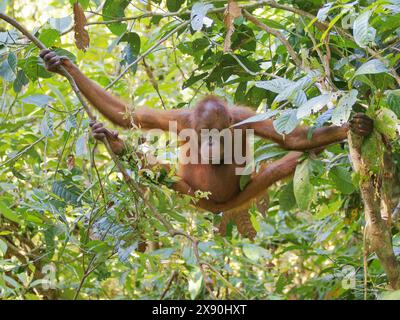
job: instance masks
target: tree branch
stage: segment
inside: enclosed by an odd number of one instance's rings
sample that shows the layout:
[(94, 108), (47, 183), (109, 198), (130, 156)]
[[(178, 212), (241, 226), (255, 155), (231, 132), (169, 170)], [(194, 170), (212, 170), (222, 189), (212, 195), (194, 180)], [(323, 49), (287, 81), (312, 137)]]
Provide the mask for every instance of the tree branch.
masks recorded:
[(294, 49), (284, 35), (279, 31), (268, 26), (260, 21), (255, 17), (245, 10), (243, 10), (243, 16), (260, 28), (273, 35), (279, 39), (286, 48), (289, 54), (293, 60), (296, 66), (300, 68), (302, 67), (302, 62), (301, 60), (296, 53)]
[(389, 226), (381, 215), (381, 195), (376, 191), (376, 187), (373, 180), (369, 175), (368, 169), (365, 164), (361, 152), (362, 138), (349, 132), (348, 137), (349, 146), (351, 159), (355, 169), (360, 175), (360, 190), (364, 205), (364, 209), (366, 224), (366, 239), (371, 250), (376, 253), (383, 267), (388, 278), (388, 281), (392, 289), (396, 290), (400, 288), (400, 265), (397, 261), (393, 249), (392, 242), (392, 238)]

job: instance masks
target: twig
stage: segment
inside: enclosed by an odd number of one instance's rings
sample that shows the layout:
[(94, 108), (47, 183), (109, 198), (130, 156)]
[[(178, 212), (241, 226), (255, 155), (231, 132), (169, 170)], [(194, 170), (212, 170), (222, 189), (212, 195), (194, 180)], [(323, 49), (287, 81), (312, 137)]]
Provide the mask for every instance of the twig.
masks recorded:
[(143, 64), (145, 68), (145, 70), (150, 82), (151, 83), (159, 98), (161, 103), (164, 110), (166, 109), (166, 106), (162, 97), (161, 93), (160, 93), (158, 84), (156, 80), (153, 72), (148, 64), (147, 64), (145, 59), (143, 59)]
[(178, 274), (179, 273), (175, 270), (174, 270), (166, 286), (166, 287), (163, 292), (160, 298), (160, 300), (162, 300), (166, 297), (165, 296), (171, 287), (171, 286), (173, 282), (176, 278)]
[(248, 11), (244, 10), (243, 11), (243, 16), (260, 28), (273, 35), (279, 39), (286, 48), (289, 54), (293, 60), (296, 66), (300, 68), (302, 67), (302, 62), (301, 60), (296, 53), (294, 49), (284, 35), (279, 31), (268, 26), (249, 13)]
[(113, 80), (110, 84), (106, 86), (106, 90), (110, 88), (115, 85), (115, 83), (119, 81), (124, 75), (124, 74), (128, 72), (130, 68), (136, 64), (148, 55), (156, 48), (162, 43), (166, 40), (172, 35), (185, 27), (191, 22), (189, 21), (185, 21), (172, 30), (170, 32), (160, 39), (132, 62)]

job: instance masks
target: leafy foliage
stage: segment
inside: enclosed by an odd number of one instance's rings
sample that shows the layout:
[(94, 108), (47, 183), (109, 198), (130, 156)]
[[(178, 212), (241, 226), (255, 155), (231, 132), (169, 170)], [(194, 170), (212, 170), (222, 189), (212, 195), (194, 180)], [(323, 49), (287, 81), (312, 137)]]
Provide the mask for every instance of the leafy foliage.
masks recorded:
[[(363, 269), (362, 204), (357, 186), (360, 177), (352, 174), (347, 145), (332, 145), (322, 155), (305, 154), (293, 178), (269, 189), (269, 208), (253, 208), (240, 216), (238, 228), (225, 220), (227, 238), (217, 232), (222, 217), (194, 209), (189, 198), (172, 193), (166, 186), (175, 179), (173, 171), (148, 170), (134, 152), (124, 163), (135, 180), (147, 190), (146, 198), (175, 227), (198, 239), (198, 252), (206, 267), (200, 269), (193, 243), (184, 237), (171, 237), (142, 200), (128, 189), (103, 150), (89, 135), (89, 123), (66, 80), (46, 71), (35, 47), (10, 26), (0, 22), (0, 131), (2, 138), (0, 155), (0, 297), (6, 299), (81, 299), (94, 298), (117, 299), (182, 299), (211, 298), (210, 291), (219, 299), (360, 299), (367, 290), (368, 298), (398, 299), (398, 292), (386, 293), (384, 271), (375, 256), (368, 256), (368, 286), (364, 288)], [(398, 162), (398, 136), (400, 109), (399, 50), (400, 6), (398, 1), (362, 1), (349, 3), (340, 2), (278, 0), (280, 7), (237, 0), (224, 16), (226, 3), (219, 1), (114, 1), (80, 0), (88, 25), (80, 15), (78, 39), (73, 36), (73, 1), (17, 1), (0, 1), (0, 12), (16, 12), (18, 20), (32, 30), (44, 44), (71, 58), (91, 78), (135, 107), (143, 105), (152, 108), (182, 108), (192, 106), (199, 97), (211, 93), (226, 98), (230, 104), (243, 104), (258, 110), (259, 114), (246, 122), (272, 119), (277, 132), (288, 135), (299, 124), (310, 125), (310, 134), (323, 125), (342, 125), (355, 112), (366, 112), (375, 122), (375, 132), (364, 141), (363, 149), (372, 178), (379, 175), (385, 149), (392, 149)], [(267, 142), (256, 140), (256, 165), (281, 157), (286, 152)], [(243, 7), (273, 33), (239, 15), (236, 5)], [(393, 246), (398, 256), (400, 250), (399, 229), (393, 228)], [(122, 133), (127, 141), (138, 141), (141, 133), (134, 130)], [(133, 150), (150, 148), (150, 141), (131, 146)], [(349, 273), (354, 281), (353, 287), (342, 285)], [(302, 63), (296, 63), (288, 52), (288, 44)], [(173, 150), (168, 148), (157, 152), (173, 158)], [(255, 236), (254, 242), (239, 233)], [(296, 15), (285, 7), (301, 10)], [(397, 200), (400, 190), (393, 190)], [(276, 32), (288, 41), (283, 43)]]

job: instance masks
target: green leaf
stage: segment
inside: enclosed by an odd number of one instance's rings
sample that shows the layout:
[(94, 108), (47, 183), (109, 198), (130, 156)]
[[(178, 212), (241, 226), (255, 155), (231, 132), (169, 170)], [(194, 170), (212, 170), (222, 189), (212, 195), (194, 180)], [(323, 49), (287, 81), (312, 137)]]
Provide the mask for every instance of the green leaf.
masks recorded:
[(400, 124), (400, 122), (396, 114), (391, 110), (387, 108), (381, 108), (381, 109), (377, 111), (375, 121), (374, 120), (375, 127), (377, 131), (391, 139), (395, 139), (397, 137), (398, 127)]
[(248, 258), (254, 262), (258, 262), (261, 258), (266, 259), (271, 259), (272, 257), (271, 253), (267, 250), (257, 245), (253, 244), (244, 244), (242, 248), (245, 255)]
[(331, 98), (331, 94), (324, 94), (319, 96), (318, 96), (311, 99), (302, 105), (300, 107), (297, 111), (297, 119), (301, 119), (319, 111), (326, 106), (329, 102)]
[(26, 76), (24, 71), (22, 70), (18, 70), (16, 78), (13, 84), (14, 91), (17, 93), (21, 92), (22, 88), (29, 83), (29, 79)]
[(180, 9), (182, 5), (185, 1), (186, 0), (167, 0), (167, 7), (170, 12), (176, 12)]
[(19, 37), (19, 33), (16, 31), (14, 30), (10, 30), (5, 32), (0, 32), (0, 44), (13, 44), (17, 41)]
[(78, 157), (84, 157), (88, 155), (89, 151), (88, 152), (87, 139), (87, 134), (82, 134), (78, 139), (76, 143), (75, 150), (77, 158)]
[(353, 31), (354, 39), (358, 45), (362, 48), (365, 48), (366, 46), (374, 41), (376, 34), (376, 30), (372, 27), (370, 27), (369, 22), (369, 20), (372, 14), (372, 11), (366, 11), (358, 16), (355, 20), (353, 24)]
[(346, 168), (339, 166), (337, 166), (332, 168), (329, 172), (329, 176), (330, 178), (333, 182), (335, 186), (341, 193), (346, 194), (350, 194), (354, 192), (355, 188), (354, 184), (352, 183), (352, 179), (351, 174)]
[(318, 11), (317, 16), (318, 21), (323, 22), (328, 18), (328, 15), (330, 10), (334, 3), (332, 2), (326, 4)]
[[(304, 90), (310, 86), (317, 80), (321, 73), (317, 70), (312, 70), (305, 76), (285, 87), (283, 91), (280, 91), (274, 101), (274, 104), (284, 101), (288, 100), (292, 100), (296, 98), (296, 96), (300, 90)], [(270, 86), (272, 87), (271, 83)]]
[(191, 86), (207, 76), (208, 74), (208, 72), (205, 72), (198, 75), (192, 74), (190, 78), (186, 80), (183, 84), (182, 89), (185, 89), (191, 87)]
[(384, 63), (381, 61), (377, 59), (373, 59), (369, 61), (360, 66), (357, 70), (354, 75), (354, 77), (361, 75), (370, 74), (377, 74), (387, 72), (388, 70)]
[(129, 33), (125, 33), (117, 43), (126, 42), (130, 45), (132, 55), (137, 56), (139, 55), (141, 46), (141, 41), (140, 37), (137, 33), (133, 32), (127, 32)]
[(69, 29), (72, 23), (72, 17), (70, 16), (65, 16), (67, 17), (57, 18), (50, 18), (49, 21), (50, 26), (54, 29), (61, 33)]
[(255, 82), (255, 86), (275, 93), (280, 93), (284, 90), (289, 86), (291, 86), (295, 84), (296, 83), (292, 81), (284, 78), (278, 78), (280, 79), (276, 79), (267, 81), (259, 81)]
[(152, 251), (151, 254), (152, 256), (156, 256), (160, 258), (161, 259), (168, 259), (174, 254), (175, 250), (174, 248), (163, 248)]
[(306, 93), (302, 90), (300, 90), (291, 98), (288, 99), (290, 100), (295, 107), (299, 107), (307, 103), (308, 100), (307, 99)]
[(11, 221), (21, 224), (21, 221), (19, 215), (14, 212), (16, 211), (11, 210), (8, 206), (4, 201), (0, 201), (0, 213), (6, 218)]
[(137, 57), (137, 56), (133, 54), (132, 50), (130, 45), (128, 44), (123, 50), (122, 54), (123, 60), (122, 62), (121, 60), (121, 65), (126, 66), (131, 65), (130, 70), (133, 73), (131, 74), (135, 74), (138, 66), (137, 63), (132, 63), (136, 61)]
[(256, 157), (255, 161), (258, 163), (262, 161), (271, 160), (269, 159), (275, 158), (279, 156), (281, 156), (287, 153), (289, 151), (284, 150), (280, 150), (278, 149), (276, 150), (272, 150), (265, 152), (262, 153)]
[(54, 128), (54, 114), (50, 112), (46, 112), (46, 113), (42, 120), (40, 124), (40, 131), (43, 136), (48, 138), (54, 136), (53, 130)]
[(275, 120), (274, 120), (273, 124), (274, 128), (278, 133), (283, 134), (288, 134), (292, 132), (297, 126), (299, 122), (297, 118), (297, 110), (291, 110), (279, 118)]
[[(103, 16), (103, 21), (114, 20), (125, 16), (125, 10), (131, 1), (127, 0), (106, 0), (102, 10)], [(127, 23), (117, 22), (111, 24), (107, 24), (107, 26), (110, 30), (110, 31), (116, 35), (120, 35), (125, 32), (127, 28)]]
[(71, 115), (67, 117), (64, 130), (67, 132), (74, 128), (77, 128), (77, 121), (76, 116), (73, 116)]
[(7, 248), (8, 248), (6, 243), (1, 239), (0, 240), (0, 256), (2, 256), (2, 257), (6, 254), (7, 250)]
[(342, 97), (339, 101), (337, 106), (333, 111), (331, 120), (333, 124), (340, 126), (347, 122), (350, 116), (352, 109), (353, 105), (357, 102), (358, 91), (353, 89)]
[(203, 281), (203, 277), (201, 272), (199, 268), (197, 267), (189, 274), (188, 281), (188, 290), (190, 294), (191, 299), (194, 300), (199, 294), (201, 290)]
[(58, 40), (60, 37), (60, 33), (58, 30), (54, 29), (45, 29), (43, 30), (42, 30), (39, 36), (39, 39), (46, 47), (50, 47), (54, 45), (57, 39)]
[(213, 8), (213, 4), (205, 4), (201, 2), (197, 2), (193, 5), (191, 13), (191, 25), (194, 31), (200, 31), (203, 27), (204, 23), (208, 25), (213, 21), (206, 17), (207, 12), (212, 8)]
[(17, 59), (14, 53), (10, 53), (7, 58), (7, 59), (4, 60), (0, 66), (0, 76), (7, 82), (11, 82), (15, 80), (17, 76), (16, 71)]
[(26, 59), (25, 63), (22, 67), (27, 77), (33, 81), (35, 81), (39, 78), (49, 78), (53, 76), (54, 74), (50, 72), (47, 71), (44, 67), (44, 65), (42, 59), (36, 56), (32, 56), (27, 59)]
[(257, 232), (257, 233), (261, 231), (261, 228), (259, 223), (255, 214), (251, 214), (250, 216), (250, 220), (253, 227)]
[(71, 61), (75, 63), (76, 61), (76, 56), (74, 54), (67, 50), (61, 48), (57, 48), (53, 50), (55, 51), (55, 53), (60, 56), (64, 56), (68, 57)]
[(292, 209), (296, 204), (296, 199), (294, 193), (293, 181), (291, 181), (283, 187), (279, 194), (279, 200), (280, 210), (284, 211), (288, 211)]
[(65, 181), (55, 181), (52, 186), (52, 192), (56, 195), (64, 200), (68, 203), (76, 205), (79, 205), (80, 203), (78, 200), (81, 193), (81, 189), (80, 191), (76, 186), (72, 185)]
[(232, 127), (235, 127), (240, 126), (244, 124), (253, 123), (267, 120), (276, 115), (279, 111), (277, 110), (269, 110), (264, 113), (261, 113), (248, 118), (247, 119), (233, 125)]
[(281, 90), (277, 96), (276, 96), (274, 100), (274, 104), (288, 100), (298, 93), (298, 91), (302, 89), (302, 87), (300, 83), (296, 82), (291, 84), (282, 91)]
[(208, 39), (204, 38), (198, 38), (193, 41), (191, 45), (194, 52), (198, 52), (208, 47), (209, 47), (210, 43)]
[(378, 298), (381, 300), (400, 300), (400, 290), (395, 290), (397, 291), (389, 291), (382, 293), (380, 297)]
[(313, 197), (313, 187), (310, 181), (310, 163), (308, 159), (307, 159), (297, 166), (294, 177), (293, 181), (294, 187), (294, 194), (298, 205), (300, 209), (304, 210), (308, 209), (312, 201)]
[(244, 188), (251, 182), (251, 175), (241, 175), (240, 180), (240, 189), (241, 191), (245, 189)]
[(22, 102), (26, 103), (27, 104), (31, 104), (35, 105), (39, 107), (44, 107), (52, 102), (56, 101), (55, 100), (55, 99), (47, 95), (39, 94), (35, 95), (33, 95), (23, 98), (22, 97)]
[(395, 112), (398, 117), (400, 117), (400, 89), (396, 89), (398, 90), (387, 90), (385, 93), (387, 97), (387, 99), (388, 105), (393, 112)]

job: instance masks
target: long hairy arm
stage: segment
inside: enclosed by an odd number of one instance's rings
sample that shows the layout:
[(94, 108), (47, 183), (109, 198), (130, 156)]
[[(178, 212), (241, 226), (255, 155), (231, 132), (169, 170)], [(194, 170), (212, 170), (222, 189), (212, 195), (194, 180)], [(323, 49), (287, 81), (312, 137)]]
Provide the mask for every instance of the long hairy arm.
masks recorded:
[[(346, 138), (349, 127), (348, 123), (342, 126), (328, 126), (316, 129), (313, 133), (311, 138), (308, 137), (310, 127), (299, 126), (289, 134), (285, 135), (279, 134), (275, 129), (273, 125), (273, 120), (269, 119), (261, 121), (246, 123), (239, 126), (239, 128), (246, 129), (253, 129), (256, 135), (273, 141), (277, 143), (285, 149), (302, 151), (309, 150), (345, 140)], [(256, 115), (254, 111), (246, 107), (233, 107), (231, 110), (234, 123), (236, 124)]]
[(72, 61), (65, 57), (57, 56), (55, 52), (45, 49), (39, 55), (44, 59), (47, 70), (54, 72), (58, 72), (58, 68), (61, 64), (74, 79), (79, 89), (91, 104), (102, 114), (113, 123), (124, 128), (129, 128), (136, 126), (145, 129), (155, 129), (168, 130), (171, 121), (176, 121), (178, 130), (187, 126), (190, 119), (190, 112), (187, 110), (165, 110), (153, 109), (145, 107), (139, 108), (133, 112), (129, 112), (129, 106), (119, 98), (111, 94), (95, 82), (86, 77)]

